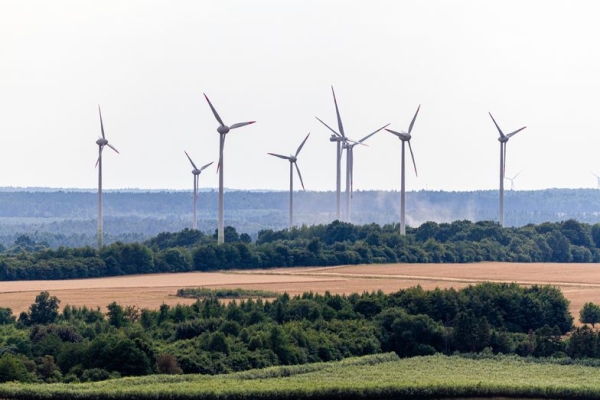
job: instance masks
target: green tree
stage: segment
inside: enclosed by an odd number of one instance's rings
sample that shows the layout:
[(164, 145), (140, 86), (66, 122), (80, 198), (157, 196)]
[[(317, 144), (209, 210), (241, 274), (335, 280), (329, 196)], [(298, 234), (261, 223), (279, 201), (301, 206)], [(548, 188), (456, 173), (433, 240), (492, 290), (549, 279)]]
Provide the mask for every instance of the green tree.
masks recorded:
[(54, 322), (57, 318), (59, 314), (59, 306), (60, 300), (54, 296), (50, 296), (49, 292), (43, 290), (35, 299), (35, 303), (29, 307), (28, 321), (32, 324), (49, 324)]
[(31, 380), (30, 376), (26, 367), (22, 360), (16, 356), (9, 353), (6, 353), (0, 357), (0, 383), (14, 381), (27, 382)]
[(600, 322), (600, 306), (589, 302), (584, 304), (584, 305), (580, 311), (580, 322), (592, 324), (592, 327), (594, 327), (596, 323)]

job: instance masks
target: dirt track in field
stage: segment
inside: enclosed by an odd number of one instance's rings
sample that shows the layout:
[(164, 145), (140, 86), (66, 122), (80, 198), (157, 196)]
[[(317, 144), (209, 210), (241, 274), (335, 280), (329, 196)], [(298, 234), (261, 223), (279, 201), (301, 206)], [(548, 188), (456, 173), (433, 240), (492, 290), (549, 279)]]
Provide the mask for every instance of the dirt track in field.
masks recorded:
[(583, 304), (590, 301), (600, 305), (600, 264), (570, 264), (479, 263), (475, 264), (400, 264), (366, 265), (313, 268), (296, 268), (202, 273), (158, 274), (79, 280), (0, 282), (0, 307), (10, 307), (16, 315), (28, 309), (40, 291), (47, 291), (61, 300), (61, 306), (69, 305), (105, 308), (113, 300), (122, 305), (135, 305), (141, 308), (157, 308), (162, 304), (192, 303), (193, 300), (177, 298), (175, 294), (178, 288), (196, 287), (260, 289), (297, 294), (309, 291), (317, 292), (346, 293), (380, 290), (388, 293), (419, 284), (425, 289), (442, 288), (460, 288), (485, 281), (506, 282), (515, 282), (526, 285), (537, 284), (551, 284), (559, 287), (571, 302), (571, 311), (576, 320)]

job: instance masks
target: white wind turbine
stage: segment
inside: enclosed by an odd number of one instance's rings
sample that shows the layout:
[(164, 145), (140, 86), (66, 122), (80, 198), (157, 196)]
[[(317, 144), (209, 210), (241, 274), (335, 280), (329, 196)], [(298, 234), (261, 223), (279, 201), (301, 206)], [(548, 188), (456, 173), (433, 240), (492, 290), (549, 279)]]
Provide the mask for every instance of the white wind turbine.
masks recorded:
[(505, 179), (511, 182), (511, 189), (509, 190), (513, 191), (514, 189), (514, 180), (519, 176), (522, 171), (521, 171), (515, 175), (511, 178), (509, 177), (505, 177)]
[(219, 176), (219, 186), (218, 209), (218, 244), (224, 243), (224, 235), (223, 210), (224, 206), (223, 195), (223, 178), (224, 162), (223, 153), (226, 134), (232, 129), (234, 129), (255, 123), (255, 121), (236, 123), (230, 126), (225, 125), (219, 115), (206, 95), (205, 93), (204, 95), (216, 119), (220, 125), (217, 129), (217, 131), (220, 135), (220, 147), (218, 168)]
[(597, 181), (597, 188), (600, 189), (600, 176), (592, 172), (589, 172), (596, 177)]
[(330, 142), (336, 142), (336, 219), (339, 220), (341, 215), (340, 211), (341, 197), (341, 157), (343, 149), (342, 144), (345, 143), (346, 139), (340, 115), (334, 90), (332, 85), (331, 89), (332, 89), (338, 124), (339, 133), (334, 130), (317, 117), (315, 118), (324, 125), (331, 130), (334, 134), (330, 138)]
[(504, 185), (506, 161), (506, 145), (509, 139), (517, 133), (526, 128), (525, 126), (510, 133), (505, 135), (500, 128), (491, 114), (490, 112), (489, 114), (499, 132), (500, 136), (498, 140), (500, 143), (500, 164), (499, 205), (499, 221), (501, 226), (504, 227)]
[(288, 160), (290, 164), (290, 183), (289, 206), (289, 224), (290, 230), (293, 226), (293, 170), (295, 165), (302, 187), (304, 191), (305, 189), (299, 168), (297, 164), (297, 157), (308, 138), (310, 134), (310, 132), (302, 142), (294, 155), (286, 156), (278, 154), (272, 153), (267, 154), (283, 159)]
[(99, 114), (101, 126), (101, 131), (102, 137), (97, 140), (96, 143), (99, 147), (99, 156), (96, 163), (96, 167), (98, 168), (98, 223), (97, 232), (98, 248), (101, 249), (103, 242), (103, 228), (102, 205), (102, 153), (105, 146), (109, 147), (117, 153), (119, 153), (117, 149), (111, 145), (109, 143), (105, 136), (102, 117), (101, 112), (100, 105), (98, 105)]
[(347, 213), (346, 218), (347, 222), (351, 222), (351, 200), (353, 189), (353, 150), (356, 145), (364, 145), (365, 141), (378, 132), (385, 128), (390, 124), (386, 124), (386, 125), (380, 128), (368, 135), (364, 137), (358, 141), (354, 141), (348, 138), (342, 147), (346, 150), (346, 211)]
[(333, 133), (330, 137), (330, 142), (337, 142), (336, 161), (336, 218), (340, 220), (341, 186), (341, 158), (343, 149), (347, 150), (346, 169), (346, 221), (350, 223), (350, 200), (351, 194), (352, 164), (352, 155), (353, 147), (358, 144), (363, 144), (362, 142), (381, 130), (390, 124), (388, 124), (374, 132), (357, 142), (346, 137), (340, 115), (335, 93), (332, 86), (332, 92), (335, 106), (339, 132), (335, 130), (317, 117), (315, 118)]
[(193, 222), (192, 227), (195, 231), (197, 228), (197, 212), (198, 192), (198, 188), (199, 176), (201, 172), (212, 164), (213, 162), (207, 164), (198, 169), (186, 151), (184, 151), (187, 157), (194, 169), (192, 171), (194, 181), (193, 184)]
[(408, 132), (399, 132), (388, 129), (385, 130), (397, 136), (402, 141), (401, 160), (401, 194), (400, 217), (400, 234), (405, 235), (406, 231), (405, 208), (405, 144), (408, 143), (409, 148), (416, 176), (418, 176), (417, 169), (412, 148), (410, 143), (411, 137), (412, 139), (411, 133), (416, 119), (420, 109), (420, 105), (419, 105), (413, 118), (409, 126)]

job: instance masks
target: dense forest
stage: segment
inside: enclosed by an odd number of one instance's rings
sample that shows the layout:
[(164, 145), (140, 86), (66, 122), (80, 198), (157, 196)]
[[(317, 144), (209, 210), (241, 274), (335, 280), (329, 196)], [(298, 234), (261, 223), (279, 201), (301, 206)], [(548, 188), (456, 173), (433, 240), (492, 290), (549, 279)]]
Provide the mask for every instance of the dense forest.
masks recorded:
[[(13, 244), (17, 237), (24, 234), (53, 248), (62, 246), (79, 247), (96, 244), (97, 194), (93, 191), (56, 190), (0, 188), (0, 244), (7, 247)], [(104, 193), (104, 243), (143, 241), (162, 232), (175, 232), (191, 226), (192, 212), (192, 197), (190, 192), (156, 191), (152, 192), (129, 189), (121, 191), (108, 191)], [(535, 191), (505, 191), (506, 225), (514, 227), (573, 219), (591, 224), (600, 223), (600, 189), (550, 189)], [(498, 191), (461, 192), (427, 191), (407, 192), (407, 220), (409, 226), (417, 227), (426, 222), (446, 223), (458, 220), (483, 221), (497, 221)], [(227, 191), (225, 199), (225, 224), (236, 227), (238, 231), (248, 233), (255, 241), (259, 231), (267, 229), (280, 230), (288, 227), (288, 192), (258, 191)], [(397, 191), (356, 191), (353, 196), (351, 222), (362, 225), (374, 223), (384, 225), (398, 222), (400, 197)], [(295, 196), (295, 220), (298, 226), (327, 224), (335, 220), (335, 192), (297, 192)], [(200, 192), (198, 204), (198, 225), (204, 233), (211, 234), (217, 226), (217, 191)]]
[(234, 227), (225, 227), (225, 243), (217, 246), (215, 235), (209, 235), (197, 230), (184, 229), (178, 232), (163, 232), (143, 242), (124, 243), (116, 242), (105, 246), (98, 250), (89, 246), (72, 248), (68, 247), (50, 248), (26, 235), (19, 236), (11, 246), (0, 253), (0, 280), (67, 279), (165, 272), (178, 272), (260, 268), (406, 262), (411, 263), (463, 263), (485, 261), (531, 262), (600, 262), (600, 223), (591, 225), (572, 220), (519, 227), (503, 228), (497, 223), (488, 221), (472, 222), (463, 220), (450, 223), (427, 222), (416, 228), (407, 228), (407, 235), (401, 237), (397, 223), (380, 226), (376, 224), (358, 225), (336, 221), (325, 225), (279, 230), (260, 230), (255, 241), (246, 233), (239, 234)]
[[(113, 377), (137, 375), (191, 373), (215, 374), (278, 365), (291, 365), (343, 359), (347, 357), (392, 352), (402, 357), (419, 355), (487, 352), (539, 357), (599, 357), (598, 334), (590, 328), (573, 329), (573, 319), (568, 311), (568, 302), (557, 288), (546, 286), (521, 287), (516, 284), (485, 283), (458, 290), (453, 289), (426, 291), (417, 286), (387, 295), (381, 292), (341, 295), (307, 293), (293, 297), (283, 294), (274, 299), (248, 298), (224, 303), (214, 296), (199, 300), (191, 305), (162, 306), (157, 310), (140, 309), (115, 303), (108, 304), (106, 310), (73, 307), (66, 304), (60, 312), (60, 300), (47, 292), (40, 292), (26, 312), (14, 317), (9, 309), (0, 307), (0, 381), (70, 382), (104, 380)], [(563, 339), (563, 335), (570, 332), (569, 339)]]

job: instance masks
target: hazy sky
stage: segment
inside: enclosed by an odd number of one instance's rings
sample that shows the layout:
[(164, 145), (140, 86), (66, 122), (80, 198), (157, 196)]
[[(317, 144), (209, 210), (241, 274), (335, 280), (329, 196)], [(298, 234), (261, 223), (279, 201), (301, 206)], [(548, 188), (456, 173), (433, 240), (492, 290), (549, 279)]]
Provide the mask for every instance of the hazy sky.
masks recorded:
[[(122, 154), (104, 150), (105, 188), (192, 189), (192, 173), (183, 150), (187, 150), (198, 165), (218, 160), (218, 125), (201, 93), (206, 93), (227, 124), (255, 119), (258, 123), (230, 132), (225, 145), (225, 187), (240, 189), (288, 189), (288, 163), (265, 153), (292, 154), (308, 132), (312, 132), (298, 159), (307, 190), (335, 190), (335, 145), (329, 142), (329, 132), (314, 117), (337, 127), (330, 85), (334, 86), (347, 136), (358, 140), (388, 122), (393, 130), (406, 130), (419, 103), (422, 107), (414, 128), (412, 143), (420, 176), (407, 173), (407, 190), (469, 190), (498, 188), (499, 136), (488, 114), (490, 110), (505, 132), (528, 126), (508, 142), (506, 175), (522, 174), (515, 180), (515, 189), (597, 187), (591, 171), (600, 175), (600, 26), (598, 1), (351, 1), (224, 1), (49, 1), (0, 0), (0, 186), (97, 187), (97, 139), (100, 133), (97, 105), (101, 104), (107, 138)], [(401, 141), (383, 130), (368, 141), (369, 147), (355, 147), (355, 190), (399, 190)], [(200, 187), (218, 187), (218, 176), (213, 165), (200, 176)]]

